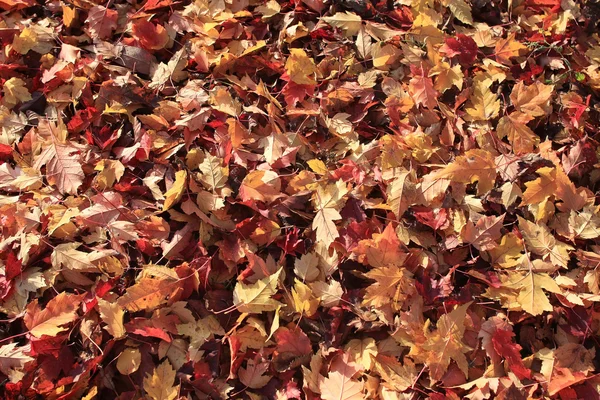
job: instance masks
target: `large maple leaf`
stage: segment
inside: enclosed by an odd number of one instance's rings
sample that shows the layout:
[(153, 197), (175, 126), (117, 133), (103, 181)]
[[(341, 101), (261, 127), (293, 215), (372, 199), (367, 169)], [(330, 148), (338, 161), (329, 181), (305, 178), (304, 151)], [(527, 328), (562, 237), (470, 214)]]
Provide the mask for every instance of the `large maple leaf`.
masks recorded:
[(429, 368), (430, 375), (432, 380), (440, 380), (450, 365), (451, 360), (455, 361), (462, 372), (468, 378), (468, 363), (465, 353), (474, 350), (463, 342), (463, 336), (465, 332), (465, 319), (467, 310), (471, 303), (467, 303), (446, 314), (442, 315), (438, 321), (436, 331), (430, 334), (422, 347), (427, 353), (421, 355), (424, 359), (425, 363)]
[(69, 294), (70, 293), (62, 292), (47, 303), (43, 309), (39, 306), (37, 298), (28, 305), (24, 320), (30, 334), (38, 338), (44, 335), (49, 336), (55, 336), (59, 333), (67, 329), (64, 325), (74, 321), (77, 317), (77, 310), (81, 302), (81, 296)]

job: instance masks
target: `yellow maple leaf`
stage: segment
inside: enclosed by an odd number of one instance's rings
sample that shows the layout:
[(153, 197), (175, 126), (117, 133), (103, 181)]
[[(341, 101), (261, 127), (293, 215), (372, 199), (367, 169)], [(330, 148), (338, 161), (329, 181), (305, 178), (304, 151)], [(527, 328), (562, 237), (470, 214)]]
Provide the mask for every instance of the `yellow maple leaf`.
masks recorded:
[(460, 65), (458, 64), (451, 67), (449, 63), (441, 61), (429, 71), (429, 77), (436, 77), (434, 85), (434, 89), (442, 93), (454, 86), (455, 86), (461, 91), (463, 86), (463, 78), (464, 76)]
[(295, 279), (295, 283), (292, 289), (292, 295), (293, 305), (296, 312), (302, 314), (306, 314), (306, 316), (310, 318), (316, 313), (320, 303), (320, 298), (315, 297), (310, 287), (306, 285), (297, 279)]
[(509, 35), (506, 39), (499, 39), (496, 44), (495, 48), (495, 52), (496, 60), (500, 63), (508, 65), (511, 65), (511, 58), (519, 56), (527, 47), (520, 42), (515, 39), (515, 33)]
[(521, 264), (523, 260), (524, 255), (522, 252), (524, 248), (523, 241), (513, 233), (511, 232), (502, 237), (500, 245), (490, 250), (489, 251), (490, 263), (501, 268), (511, 268)]
[(408, 171), (404, 171), (396, 175), (398, 176), (387, 186), (387, 202), (393, 212), (398, 220), (402, 219), (404, 212), (416, 201), (417, 197), (416, 186), (413, 180), (415, 174)]
[(578, 210), (582, 208), (586, 201), (579, 193), (562, 168), (548, 167), (542, 167), (537, 170), (539, 177), (532, 181), (525, 183), (526, 189), (523, 195), (523, 205), (527, 205), (541, 203), (548, 200), (552, 196), (559, 200), (562, 200), (562, 207), (571, 210)]
[(542, 167), (536, 171), (539, 176), (537, 179), (525, 183), (526, 189), (523, 194), (522, 205), (536, 204), (541, 202), (556, 194), (556, 168), (552, 167)]
[(285, 65), (285, 69), (291, 80), (296, 84), (309, 85), (315, 85), (316, 81), (313, 76), (316, 74), (317, 70), (315, 63), (307, 54), (304, 50), (295, 48), (290, 50), (290, 55), (287, 60)]
[(244, 201), (254, 200), (255, 201), (261, 201), (269, 203), (282, 196), (281, 189), (281, 180), (276, 172), (269, 170), (256, 170), (251, 172), (243, 179), (238, 196)]
[(163, 212), (169, 209), (179, 202), (185, 191), (187, 180), (187, 172), (184, 170), (176, 172), (174, 184), (170, 188), (164, 195), (165, 197), (165, 201), (163, 205)]
[(474, 83), (474, 90), (469, 100), (469, 106), (465, 110), (472, 120), (477, 121), (487, 121), (498, 116), (500, 108), (500, 101), (496, 95), (490, 90), (490, 86), (487, 82), (487, 80), (476, 80)]
[(387, 386), (398, 392), (403, 392), (414, 384), (419, 374), (413, 362), (407, 357), (404, 358), (404, 365), (400, 364), (397, 358), (380, 354), (373, 358), (373, 368), (381, 377), (384, 382), (384, 387)]
[(424, 362), (429, 367), (431, 380), (440, 380), (447, 370), (451, 360), (455, 361), (462, 372), (468, 379), (468, 362), (465, 354), (473, 349), (462, 341), (465, 330), (465, 320), (467, 310), (471, 303), (469, 302), (448, 313), (441, 316), (437, 323), (437, 330), (429, 334), (426, 341), (422, 347), (427, 351), (419, 355), (425, 358)]
[(569, 251), (574, 249), (573, 247), (556, 239), (547, 226), (542, 223), (533, 223), (519, 216), (518, 218), (519, 228), (522, 234), (528, 249), (533, 253), (541, 256), (555, 265), (566, 268), (569, 260)]
[(494, 157), (490, 152), (480, 149), (473, 149), (467, 151), (465, 155), (457, 157), (454, 162), (442, 169), (434, 172), (432, 178), (437, 179), (448, 179), (455, 182), (466, 183), (473, 183), (478, 181), (478, 194), (486, 193), (494, 187), (497, 171)]
[(127, 334), (123, 324), (124, 310), (118, 303), (114, 303), (98, 298), (98, 306), (102, 320), (107, 324), (104, 328), (108, 332), (116, 339), (122, 338)]
[(373, 338), (365, 338), (363, 339), (353, 339), (348, 342), (344, 348), (344, 349), (350, 356), (352, 360), (366, 370), (372, 370), (373, 362), (378, 353), (377, 344)]
[(532, 315), (540, 315), (545, 311), (552, 311), (553, 307), (543, 290), (555, 293), (561, 293), (562, 291), (555, 281), (547, 273), (529, 272), (512, 272), (509, 276), (508, 282), (504, 282), (507, 288), (518, 290), (516, 301), (521, 307), (525, 311)]
[(125, 171), (125, 167), (119, 160), (115, 160), (103, 159), (98, 162), (93, 170), (100, 172), (96, 176), (96, 183), (98, 186), (98, 190), (103, 191), (113, 186), (115, 182), (118, 182), (122, 177)]
[(362, 20), (360, 16), (354, 13), (350, 12), (338, 12), (330, 17), (322, 17), (321, 19), (330, 25), (341, 29), (346, 37), (357, 35), (362, 25)]
[(516, 111), (501, 118), (498, 123), (497, 130), (498, 135), (500, 138), (507, 137), (513, 148), (513, 152), (518, 155), (525, 154), (533, 151), (535, 147), (539, 142), (539, 137), (526, 125), (534, 118), (530, 115)]
[(147, 374), (143, 381), (143, 389), (152, 400), (173, 400), (177, 398), (179, 390), (179, 385), (175, 385), (176, 372), (171, 365), (168, 359), (166, 359), (156, 368), (155, 368), (152, 374), (147, 373)]
[(339, 220), (342, 218), (338, 210), (345, 204), (344, 197), (348, 192), (346, 184), (342, 180), (338, 180), (335, 185), (317, 186), (313, 200), (314, 205), (317, 212), (312, 224), (312, 228), (316, 233), (316, 240), (323, 243), (328, 247), (340, 235), (334, 221)]
[(359, 255), (359, 261), (366, 263), (374, 267), (400, 266), (406, 259), (408, 255), (402, 248), (401, 243), (391, 223), (389, 223), (382, 233), (374, 233), (371, 239), (364, 239), (360, 241), (354, 252)]
[(19, 35), (14, 38), (12, 45), (15, 50), (16, 51), (21, 54), (25, 54), (29, 52), (38, 42), (38, 36), (36, 32), (33, 28), (27, 27), (21, 31)]
[(405, 268), (391, 265), (389, 266), (376, 268), (366, 273), (365, 277), (376, 281), (366, 289), (363, 301), (363, 305), (379, 308), (390, 305), (393, 310), (399, 310), (407, 298), (415, 293), (414, 288), (414, 282), (411, 272)]
[(234, 289), (233, 296), (233, 301), (239, 312), (246, 313), (260, 313), (264, 311), (273, 311), (282, 304), (271, 297), (277, 292), (277, 286), (282, 267), (276, 273), (259, 280), (253, 284), (246, 284), (242, 282), (237, 283)]
[(161, 278), (143, 277), (135, 284), (129, 287), (124, 295), (118, 299), (118, 305), (132, 312), (143, 310), (150, 310), (155, 308), (167, 301), (168, 297), (178, 288), (175, 277), (164, 276)]
[(363, 391), (363, 383), (352, 378), (359, 371), (355, 363), (348, 361), (349, 355), (345, 352), (341, 359), (337, 359), (332, 365), (327, 377), (321, 379), (319, 383), (319, 388), (321, 392), (321, 398), (324, 400), (361, 400), (365, 398)]
[(27, 88), (24, 81), (18, 78), (13, 77), (7, 80), (4, 84), (2, 89), (4, 94), (3, 101), (6, 106), (10, 108), (14, 106), (20, 102), (25, 102), (33, 99)]
[(533, 117), (538, 117), (549, 114), (552, 110), (550, 102), (554, 88), (554, 85), (546, 85), (536, 80), (531, 86), (525, 86), (524, 81), (519, 81), (513, 88), (510, 97), (511, 100), (516, 109), (521, 112)]

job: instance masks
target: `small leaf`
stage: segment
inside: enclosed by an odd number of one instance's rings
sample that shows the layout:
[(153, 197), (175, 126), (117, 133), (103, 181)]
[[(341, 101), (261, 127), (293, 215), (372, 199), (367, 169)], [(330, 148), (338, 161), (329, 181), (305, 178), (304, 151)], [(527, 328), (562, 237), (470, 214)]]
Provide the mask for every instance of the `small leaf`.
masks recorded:
[(119, 356), (117, 362), (117, 368), (120, 373), (124, 375), (129, 375), (137, 371), (141, 364), (141, 354), (138, 348), (127, 347)]
[(187, 173), (184, 169), (175, 173), (175, 180), (173, 184), (169, 190), (164, 194), (165, 200), (163, 207), (163, 212), (171, 208), (180, 201), (186, 188), (187, 178)]

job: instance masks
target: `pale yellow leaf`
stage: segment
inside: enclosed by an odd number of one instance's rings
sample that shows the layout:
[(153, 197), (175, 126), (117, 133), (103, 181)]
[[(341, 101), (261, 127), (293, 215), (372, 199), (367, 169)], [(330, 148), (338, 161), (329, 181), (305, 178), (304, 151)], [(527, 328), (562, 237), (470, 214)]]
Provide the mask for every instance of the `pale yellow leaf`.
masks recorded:
[(362, 25), (362, 20), (360, 16), (352, 12), (338, 12), (330, 17), (322, 17), (321, 19), (330, 25), (341, 29), (346, 37), (354, 36), (358, 33)]
[(168, 191), (164, 194), (165, 200), (163, 207), (163, 212), (169, 209), (179, 202), (185, 191), (187, 180), (187, 172), (184, 170), (182, 170), (175, 173), (175, 180), (173, 184)]
[(237, 308), (239, 312), (246, 313), (260, 313), (264, 311), (272, 311), (282, 304), (272, 298), (277, 291), (277, 285), (282, 269), (280, 268), (276, 273), (262, 279), (252, 284), (246, 284), (242, 282), (238, 282), (234, 288), (233, 297), (234, 304)]
[(126, 331), (123, 323), (124, 311), (118, 303), (109, 302), (105, 300), (98, 298), (98, 305), (100, 313), (101, 318), (106, 324), (105, 329), (116, 339), (120, 339), (126, 335)]
[(6, 106), (10, 108), (14, 106), (20, 102), (25, 102), (33, 99), (27, 88), (24, 81), (18, 78), (13, 77), (7, 80), (4, 84), (2, 89), (4, 94), (3, 101)]

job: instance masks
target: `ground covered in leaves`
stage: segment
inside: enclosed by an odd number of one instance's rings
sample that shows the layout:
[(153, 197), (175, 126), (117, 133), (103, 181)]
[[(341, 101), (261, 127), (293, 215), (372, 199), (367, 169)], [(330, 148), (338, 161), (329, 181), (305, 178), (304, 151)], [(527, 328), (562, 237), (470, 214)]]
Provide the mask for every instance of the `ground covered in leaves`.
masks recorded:
[(0, 0), (0, 353), (0, 396), (4, 399), (320, 399), (327, 400), (599, 398), (600, 228), (598, 151), (600, 50), (597, 28), (600, 6), (595, 0), (406, 0), (178, 1)]

